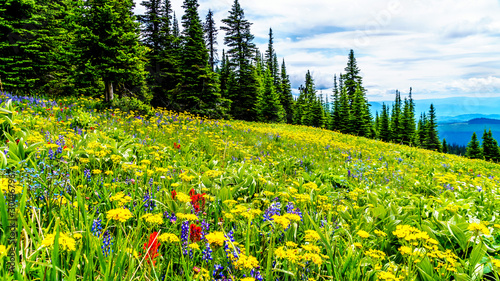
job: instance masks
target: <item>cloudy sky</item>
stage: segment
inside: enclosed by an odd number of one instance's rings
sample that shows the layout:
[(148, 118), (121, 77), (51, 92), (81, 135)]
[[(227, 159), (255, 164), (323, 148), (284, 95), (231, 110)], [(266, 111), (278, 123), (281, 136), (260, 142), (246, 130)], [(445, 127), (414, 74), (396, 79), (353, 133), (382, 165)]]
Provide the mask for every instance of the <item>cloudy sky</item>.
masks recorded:
[[(254, 41), (262, 52), (267, 48), (269, 28), (273, 28), (275, 47), (280, 61), (284, 57), (292, 82), (292, 87), (296, 88), (303, 83), (305, 74), (309, 69), (313, 75), (317, 89), (325, 95), (331, 93), (333, 74), (343, 72), (350, 48), (354, 50), (370, 101), (393, 100), (395, 88), (405, 94), (413, 86), (414, 99), (441, 98), (456, 96), (485, 97), (491, 96), (500, 97), (500, 0), (494, 0), (291, 0), (239, 0), (247, 19), (253, 23), (251, 30), (255, 37)], [(213, 10), (217, 24), (221, 26), (221, 19), (226, 18), (233, 2), (232, 0), (218, 0), (206, 1), (200, 0), (200, 16), (203, 21), (209, 8)], [(171, 0), (178, 19), (183, 15), (182, 0)], [(223, 49), (224, 31), (219, 31), (219, 50)], [(143, 7), (136, 1), (136, 13), (142, 13)]]

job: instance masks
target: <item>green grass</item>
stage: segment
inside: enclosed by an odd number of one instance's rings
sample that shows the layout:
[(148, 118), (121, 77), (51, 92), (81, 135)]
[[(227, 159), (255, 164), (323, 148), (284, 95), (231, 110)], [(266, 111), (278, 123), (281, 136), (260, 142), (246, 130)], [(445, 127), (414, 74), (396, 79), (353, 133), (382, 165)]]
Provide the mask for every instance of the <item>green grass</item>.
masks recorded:
[[(14, 101), (8, 111), (10, 123), (2, 123), (6, 130), (1, 151), (9, 150), (1, 168), (12, 167), (23, 191), (18, 194), (16, 260), (15, 278), (25, 280), (209, 280), (217, 279), (250, 280), (249, 276), (274, 280), (498, 280), (500, 235), (499, 200), (500, 166), (496, 164), (361, 138), (310, 127), (203, 119), (198, 117), (156, 109), (154, 117), (146, 118), (115, 110), (96, 111), (99, 100), (81, 98), (50, 101)], [(0, 195), (0, 211), (2, 222), (0, 243), (9, 247), (6, 223), (7, 199)], [(224, 232), (223, 246), (210, 245), (211, 259), (206, 259), (208, 241), (203, 234)], [(133, 217), (117, 221), (108, 216), (108, 211), (129, 209)], [(0, 276), (9, 281), (7, 257), (1, 257)], [(161, 240), (164, 233), (174, 234), (180, 241), (169, 242)], [(155, 231), (160, 238), (158, 251), (153, 254)], [(193, 230), (183, 240), (183, 226)], [(149, 213), (158, 216), (149, 222), (144, 216)], [(183, 214), (194, 214), (193, 220), (182, 219)], [(69, 239), (46, 239), (51, 234)], [(204, 229), (201, 235), (194, 233), (197, 227)], [(98, 219), (102, 229), (96, 229)]]

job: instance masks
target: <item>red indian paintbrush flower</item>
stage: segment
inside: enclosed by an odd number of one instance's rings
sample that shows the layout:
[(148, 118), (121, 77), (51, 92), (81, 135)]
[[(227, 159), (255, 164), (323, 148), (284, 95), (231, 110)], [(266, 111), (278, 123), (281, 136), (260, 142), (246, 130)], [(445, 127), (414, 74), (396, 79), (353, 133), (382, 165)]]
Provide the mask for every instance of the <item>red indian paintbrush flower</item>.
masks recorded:
[(150, 234), (150, 235), (148, 243), (144, 243), (143, 249), (147, 252), (146, 253), (145, 259), (146, 259), (148, 263), (153, 262), (153, 266), (155, 266), (156, 260), (155, 262), (155, 258), (159, 256), (158, 251), (159, 246), (162, 245), (158, 242), (157, 238), (158, 236), (158, 232), (154, 232)]

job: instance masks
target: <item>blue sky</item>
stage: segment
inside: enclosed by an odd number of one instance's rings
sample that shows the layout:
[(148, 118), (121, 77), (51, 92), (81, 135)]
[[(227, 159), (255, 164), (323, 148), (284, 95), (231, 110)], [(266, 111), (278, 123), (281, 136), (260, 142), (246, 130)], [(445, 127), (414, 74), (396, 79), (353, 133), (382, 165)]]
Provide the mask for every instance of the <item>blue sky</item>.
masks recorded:
[[(404, 94), (413, 86), (414, 99), (442, 98), (455, 96), (484, 97), (500, 97), (500, 1), (496, 0), (329, 0), (240, 0), (240, 4), (244, 10), (246, 18), (253, 23), (251, 30), (255, 37), (254, 41), (263, 52), (267, 46), (269, 27), (273, 29), (275, 46), (280, 62), (284, 57), (294, 89), (304, 83), (305, 72), (310, 69), (316, 84), (317, 90), (325, 95), (331, 93), (334, 74), (342, 72), (347, 62), (347, 56), (350, 49), (354, 50), (367, 92), (369, 101), (393, 100), (395, 88)], [(228, 16), (233, 0), (216, 0), (212, 1), (200, 1), (200, 18), (204, 19), (209, 8), (214, 11), (216, 23), (220, 26), (222, 19)], [(179, 20), (183, 13), (182, 0), (171, 0)], [(219, 31), (219, 48), (222, 52), (224, 32)], [(136, 0), (136, 14), (143, 10)]]

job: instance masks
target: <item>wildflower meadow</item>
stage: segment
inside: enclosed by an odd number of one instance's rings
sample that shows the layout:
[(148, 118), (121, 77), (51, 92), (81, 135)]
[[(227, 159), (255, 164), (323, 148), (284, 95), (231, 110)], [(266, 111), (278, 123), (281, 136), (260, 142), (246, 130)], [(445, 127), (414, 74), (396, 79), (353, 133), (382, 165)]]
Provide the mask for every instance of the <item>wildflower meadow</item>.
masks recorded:
[[(4, 93), (1, 97), (0, 120), (3, 133), (0, 137), (0, 169), (15, 178), (15, 196), (8, 196), (9, 184), (7, 177), (1, 179), (0, 214), (0, 277), (5, 280), (308, 280), (500, 280), (500, 168), (498, 164), (342, 134), (312, 127), (204, 119), (193, 115), (157, 109), (142, 113), (102, 107), (99, 98), (69, 98), (57, 100), (14, 96)], [(15, 228), (9, 228), (9, 205), (15, 201)], [(9, 252), (14, 254), (13, 270), (9, 269)], [(15, 243), (8, 242), (11, 231), (16, 235)]]

